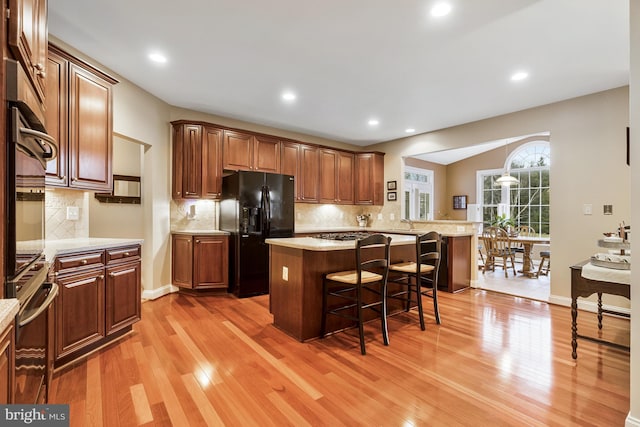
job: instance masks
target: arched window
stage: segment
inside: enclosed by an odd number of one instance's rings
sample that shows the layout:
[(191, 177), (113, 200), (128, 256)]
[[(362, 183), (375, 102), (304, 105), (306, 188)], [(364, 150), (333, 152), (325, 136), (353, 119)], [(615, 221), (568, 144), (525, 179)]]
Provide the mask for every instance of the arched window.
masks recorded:
[(533, 227), (537, 233), (549, 234), (549, 193), (550, 189), (549, 170), (551, 161), (550, 152), (550, 146), (548, 141), (536, 140), (522, 145), (512, 152), (505, 162), (505, 169), (509, 170), (511, 175), (518, 179), (519, 185), (499, 187), (495, 185), (495, 180), (501, 176), (503, 170), (496, 170), (478, 171), (478, 182), (480, 187), (483, 212), (483, 221), (486, 226), (491, 225), (499, 214), (505, 214), (512, 219), (516, 225), (527, 225)]

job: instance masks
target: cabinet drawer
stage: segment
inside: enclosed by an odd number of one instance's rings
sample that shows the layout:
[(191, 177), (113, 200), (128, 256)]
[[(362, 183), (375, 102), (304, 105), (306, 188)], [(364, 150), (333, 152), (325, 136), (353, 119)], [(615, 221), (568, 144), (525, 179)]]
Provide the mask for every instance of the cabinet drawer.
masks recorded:
[(55, 259), (55, 271), (60, 274), (79, 268), (104, 266), (105, 262), (103, 249), (102, 251), (88, 252), (59, 256)]
[(140, 258), (140, 254), (141, 246), (129, 246), (131, 247), (126, 247), (110, 249), (106, 249), (106, 261), (108, 265), (110, 264), (136, 260)]

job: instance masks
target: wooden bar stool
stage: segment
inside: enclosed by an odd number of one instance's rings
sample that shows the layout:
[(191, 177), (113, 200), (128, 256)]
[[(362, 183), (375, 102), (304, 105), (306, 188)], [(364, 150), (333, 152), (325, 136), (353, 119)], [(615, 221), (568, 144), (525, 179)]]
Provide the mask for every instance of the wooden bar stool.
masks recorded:
[[(330, 314), (356, 321), (359, 329), (360, 345), (362, 355), (366, 354), (364, 337), (363, 318), (363, 309), (370, 309), (379, 313), (384, 345), (389, 345), (386, 317), (386, 294), (389, 265), (390, 244), (391, 238), (380, 234), (375, 234), (356, 241), (356, 269), (352, 270), (323, 274), (323, 281), (322, 320), (321, 325), (321, 337), (324, 338), (326, 331), (326, 318)], [(384, 257), (375, 256), (381, 245), (384, 249)], [(329, 296), (341, 302), (329, 306)]]
[(422, 302), (422, 296), (432, 297), (434, 305), (434, 313), (437, 325), (441, 323), (438, 306), (437, 295), (437, 283), (441, 254), (441, 235), (436, 232), (430, 232), (416, 237), (416, 261), (411, 261), (393, 264), (389, 268), (392, 275), (390, 282), (401, 285), (397, 291), (389, 291), (387, 298), (405, 301), (405, 311), (408, 312), (412, 305), (417, 306), (421, 330), (425, 330), (425, 326)]

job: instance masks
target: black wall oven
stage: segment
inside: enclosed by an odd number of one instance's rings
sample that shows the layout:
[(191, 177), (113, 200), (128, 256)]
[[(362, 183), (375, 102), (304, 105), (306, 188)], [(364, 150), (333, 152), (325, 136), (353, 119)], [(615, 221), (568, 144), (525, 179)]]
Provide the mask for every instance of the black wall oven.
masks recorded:
[(7, 60), (7, 141), (7, 190), (6, 195), (7, 237), (5, 297), (18, 299), (20, 306), (16, 322), (16, 386), (14, 403), (34, 404), (46, 402), (52, 366), (52, 306), (58, 291), (57, 284), (47, 282), (49, 266), (44, 253), (45, 231), (45, 180), (46, 162), (56, 156), (57, 148), (54, 140), (46, 132), (45, 128), (27, 104), (12, 96), (21, 91), (17, 89), (19, 66), (15, 61)]

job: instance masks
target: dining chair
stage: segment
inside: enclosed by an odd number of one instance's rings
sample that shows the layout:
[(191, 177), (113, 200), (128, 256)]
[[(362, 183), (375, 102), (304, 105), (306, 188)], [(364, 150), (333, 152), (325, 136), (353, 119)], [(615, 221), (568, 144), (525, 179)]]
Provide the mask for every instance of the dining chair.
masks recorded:
[[(541, 251), (539, 252), (540, 258), (540, 262), (538, 266), (537, 273), (536, 271), (535, 276), (536, 278), (540, 276), (541, 274), (547, 276), (550, 270), (550, 251)], [(544, 267), (545, 261), (546, 259), (547, 263), (546, 268)], [(544, 268), (544, 273), (543, 271)]]
[[(391, 238), (380, 234), (375, 234), (356, 241), (355, 256), (355, 269), (351, 270), (323, 274), (323, 294), (322, 305), (321, 338), (325, 338), (327, 315), (333, 315), (356, 321), (359, 331), (360, 346), (362, 355), (366, 354), (364, 335), (364, 321), (363, 310), (368, 309), (375, 311), (380, 317), (384, 346), (389, 344), (386, 316), (387, 312), (387, 303), (386, 296)], [(381, 246), (383, 250), (383, 256), (379, 256)]]
[(390, 275), (389, 282), (399, 286), (393, 288), (389, 286), (387, 298), (404, 301), (405, 312), (409, 311), (413, 306), (417, 306), (421, 330), (425, 331), (425, 326), (422, 301), (422, 296), (433, 298), (435, 320), (437, 324), (441, 323), (438, 306), (437, 293), (437, 284), (441, 255), (442, 240), (439, 233), (433, 231), (416, 236), (415, 255), (415, 260), (407, 261), (389, 265)]
[(485, 241), (487, 253), (487, 261), (483, 273), (490, 268), (495, 271), (496, 258), (501, 258), (505, 276), (508, 277), (508, 269), (507, 260), (511, 260), (511, 265), (515, 277), (516, 273), (515, 264), (515, 256), (511, 246), (511, 241), (507, 232), (503, 229), (499, 227), (488, 227), (483, 230), (483, 240)]

